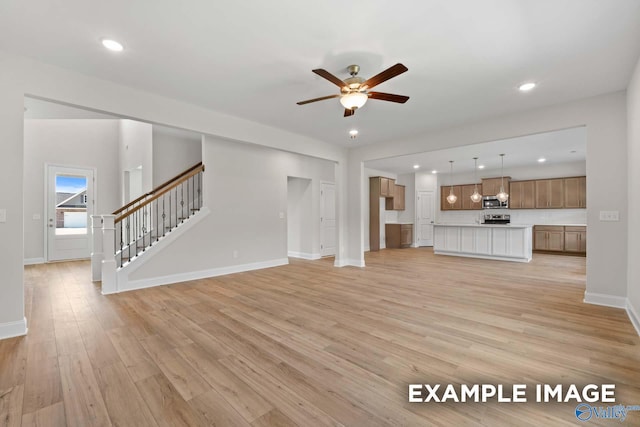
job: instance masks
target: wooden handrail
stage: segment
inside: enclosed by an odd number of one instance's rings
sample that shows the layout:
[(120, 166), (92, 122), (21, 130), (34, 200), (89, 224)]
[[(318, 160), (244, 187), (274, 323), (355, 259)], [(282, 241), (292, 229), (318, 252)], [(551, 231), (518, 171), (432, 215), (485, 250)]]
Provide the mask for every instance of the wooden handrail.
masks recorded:
[[(201, 166), (203, 166), (203, 162), (199, 162), (199, 163), (195, 165), (175, 176), (169, 180), (158, 186), (149, 192), (144, 194), (136, 199), (128, 203), (122, 207), (117, 210), (113, 212), (113, 215), (117, 215), (121, 212), (127, 209), (137, 203), (161, 190), (165, 187)], [(204, 171), (204, 166), (201, 170)]]
[(178, 179), (174, 178), (168, 187), (165, 182), (165, 188), (157, 187), (162, 189), (150, 198), (144, 201), (144, 203), (139, 205), (115, 219), (114, 223), (118, 223), (129, 216), (136, 212), (168, 192), (172, 189), (176, 187), (190, 178), (205, 170), (204, 166), (201, 162), (200, 164), (195, 166), (188, 171), (185, 171)]

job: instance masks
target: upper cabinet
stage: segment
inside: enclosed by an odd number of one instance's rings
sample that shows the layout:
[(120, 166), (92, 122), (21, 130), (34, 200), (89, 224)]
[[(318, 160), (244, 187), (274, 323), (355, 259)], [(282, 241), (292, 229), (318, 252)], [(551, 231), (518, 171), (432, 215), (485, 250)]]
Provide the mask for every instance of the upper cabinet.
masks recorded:
[[(474, 202), (471, 200), (471, 196), (474, 192), (475, 186), (474, 184), (465, 185), (461, 186), (462, 206), (462, 210), (477, 210), (482, 209), (482, 199), (478, 202)], [(478, 185), (478, 190), (481, 195), (482, 193), (482, 185)]]
[(497, 178), (490, 178), (482, 179), (482, 192), (483, 196), (493, 196), (497, 195), (500, 191), (501, 186), (504, 181), (504, 190), (509, 194), (509, 185), (511, 178), (509, 177), (499, 177)]
[(564, 179), (558, 178), (559, 179), (537, 180), (536, 183), (536, 208), (564, 208)]
[(395, 184), (395, 180), (391, 179), (392, 178), (380, 177), (376, 177), (380, 182), (380, 196), (383, 197), (392, 197), (393, 195), (393, 187)]
[(531, 209), (536, 208), (535, 181), (511, 181), (510, 186), (509, 207), (512, 209)]
[(392, 182), (391, 184), (393, 189), (391, 197), (387, 197), (385, 201), (385, 210), (405, 210), (405, 186), (396, 184)]
[[(459, 210), (463, 209), (462, 200), (462, 186), (458, 185), (452, 186), (441, 186), (441, 210)], [(447, 200), (447, 197), (450, 193), (453, 187), (453, 194), (458, 197), (454, 204), (450, 204)]]
[(564, 179), (564, 208), (586, 208), (586, 177), (573, 177)]

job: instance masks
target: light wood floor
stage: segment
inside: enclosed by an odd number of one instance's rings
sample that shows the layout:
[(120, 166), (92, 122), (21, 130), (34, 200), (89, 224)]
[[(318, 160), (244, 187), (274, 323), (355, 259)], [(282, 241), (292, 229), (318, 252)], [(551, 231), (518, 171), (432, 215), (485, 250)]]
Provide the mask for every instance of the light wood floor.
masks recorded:
[[(91, 281), (87, 261), (26, 267), (26, 302), (29, 336), (0, 341), (0, 426), (63, 425), (173, 426), (188, 425), (253, 426), (323, 425), (368, 426), (477, 425), (504, 426), (576, 425), (575, 404), (408, 404), (408, 383), (572, 384), (615, 383), (618, 403), (640, 405), (640, 340), (623, 310), (582, 304), (585, 281), (585, 258), (536, 254), (531, 264), (525, 264), (436, 256), (428, 249), (403, 249), (367, 254), (367, 268), (332, 268), (332, 260), (310, 261), (294, 260), (287, 266), (103, 297)], [(630, 413), (625, 424), (607, 420), (602, 425), (640, 425), (640, 412)]]

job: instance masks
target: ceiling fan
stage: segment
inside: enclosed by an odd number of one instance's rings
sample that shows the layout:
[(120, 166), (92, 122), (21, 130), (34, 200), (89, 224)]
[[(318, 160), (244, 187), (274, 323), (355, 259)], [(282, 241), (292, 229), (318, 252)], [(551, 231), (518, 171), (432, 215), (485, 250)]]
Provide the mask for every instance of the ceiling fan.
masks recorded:
[(371, 92), (368, 90), (380, 84), (409, 70), (401, 62), (391, 67), (370, 78), (365, 80), (357, 75), (360, 69), (359, 65), (351, 65), (347, 68), (351, 76), (344, 81), (323, 69), (314, 69), (313, 72), (340, 87), (340, 94), (331, 95), (303, 101), (297, 102), (298, 105), (302, 105), (323, 100), (335, 98), (340, 98), (340, 102), (345, 108), (344, 117), (348, 117), (355, 114), (355, 110), (362, 107), (369, 98), (399, 103), (404, 103), (410, 98), (407, 96), (378, 92)]

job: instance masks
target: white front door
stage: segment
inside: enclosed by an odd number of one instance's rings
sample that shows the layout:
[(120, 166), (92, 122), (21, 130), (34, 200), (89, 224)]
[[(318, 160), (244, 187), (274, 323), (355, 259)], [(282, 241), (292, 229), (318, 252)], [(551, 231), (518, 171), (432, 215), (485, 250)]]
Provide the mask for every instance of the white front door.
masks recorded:
[(417, 201), (417, 238), (418, 246), (433, 246), (433, 227), (435, 215), (434, 192), (432, 191), (419, 191)]
[(335, 184), (331, 183), (321, 183), (321, 236), (321, 256), (333, 256), (336, 252), (336, 200)]
[(94, 169), (74, 168), (48, 165), (47, 170), (47, 221), (46, 225), (47, 255), (47, 261), (53, 261), (89, 258), (91, 250), (91, 229), (90, 217), (93, 213), (94, 207)]

